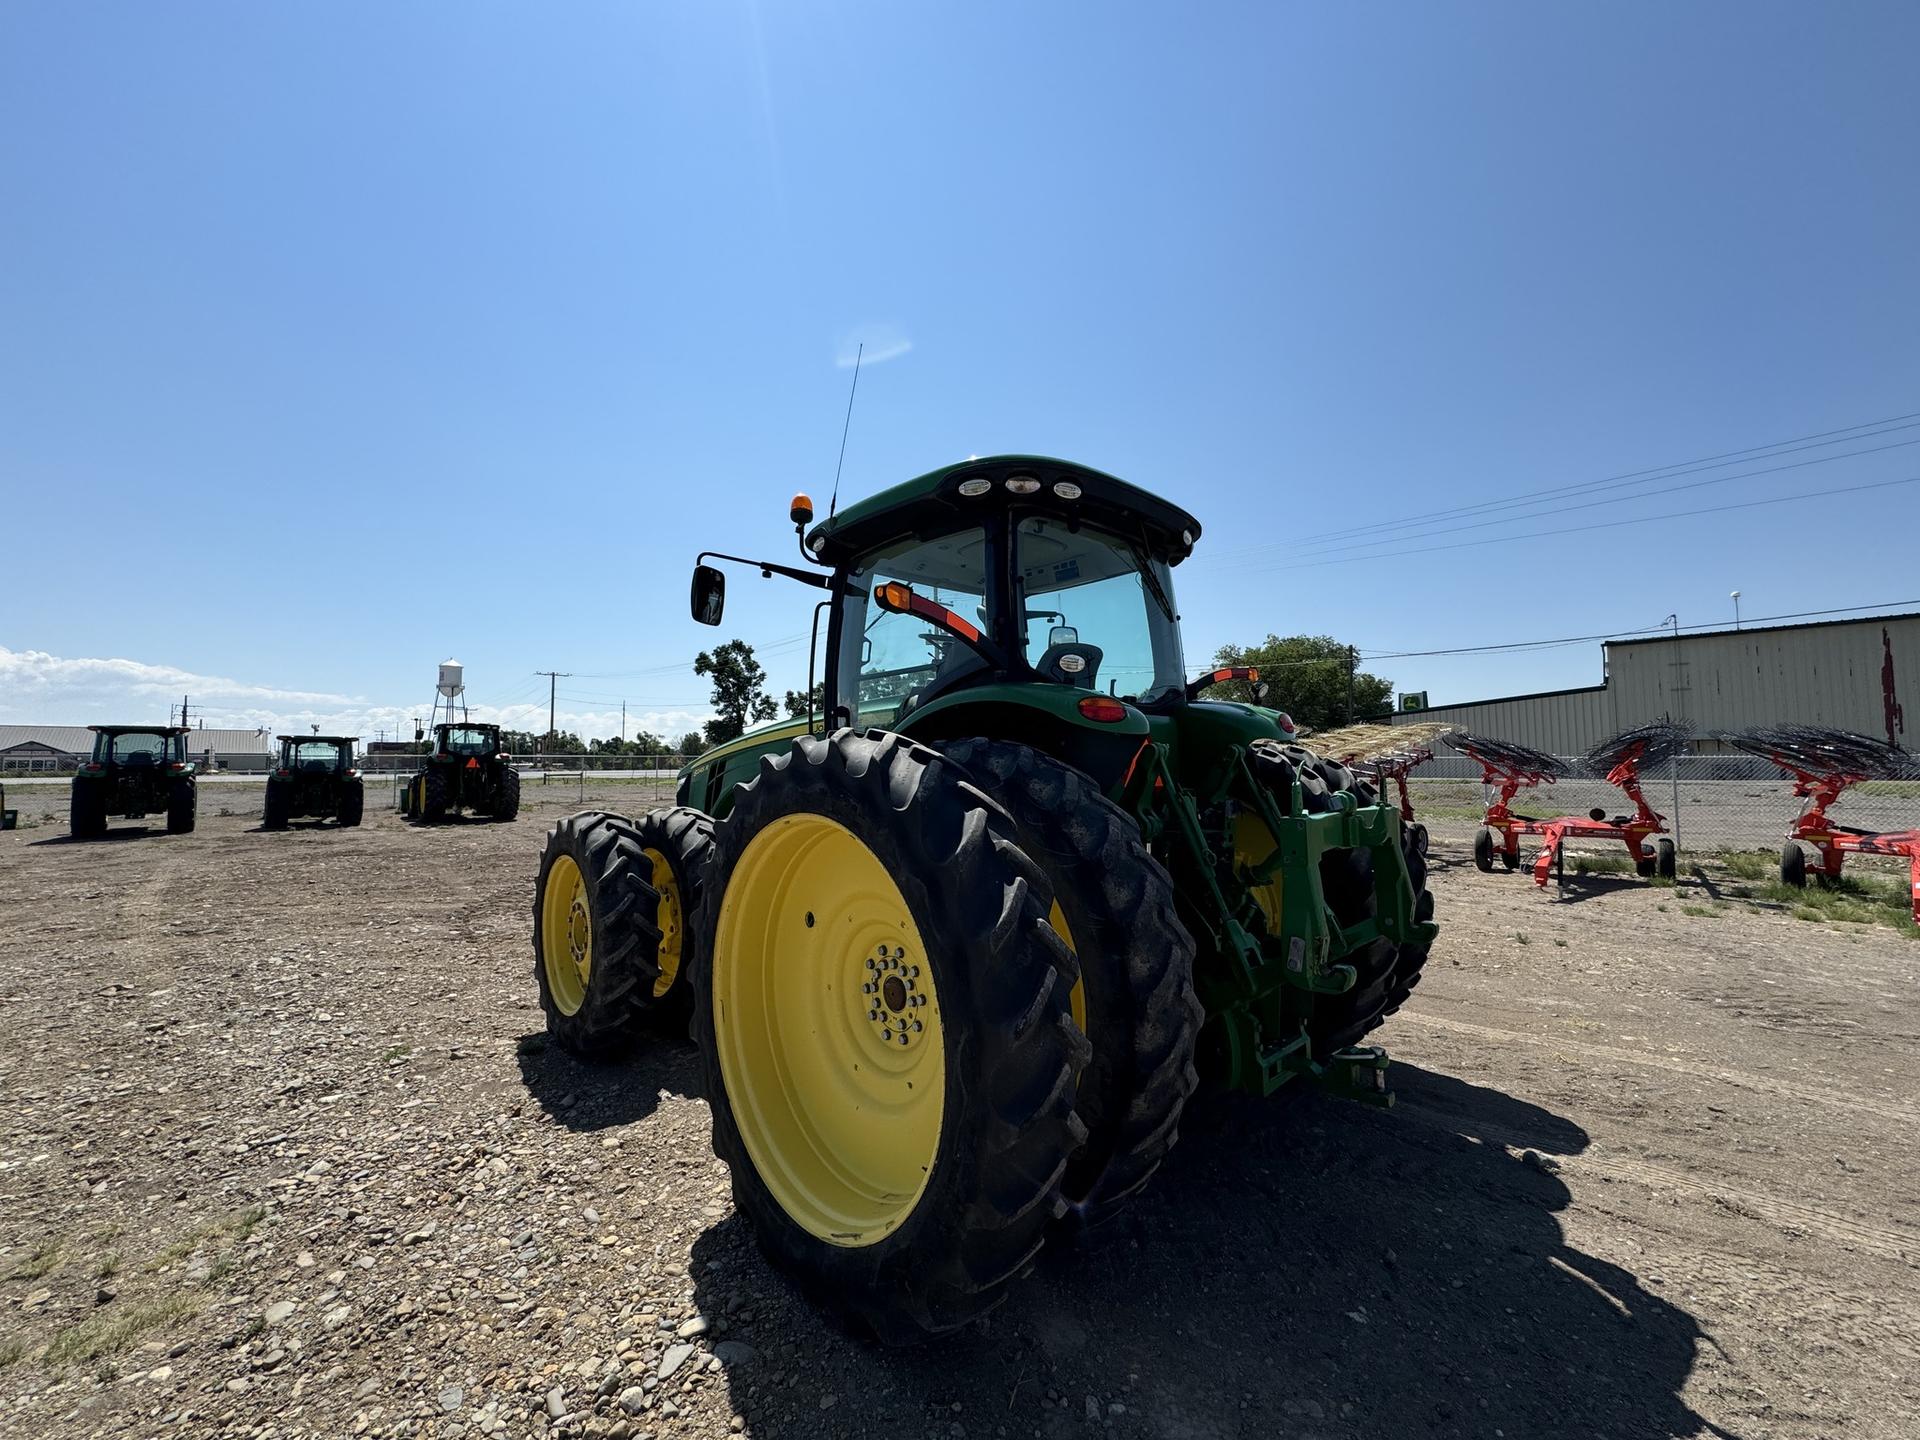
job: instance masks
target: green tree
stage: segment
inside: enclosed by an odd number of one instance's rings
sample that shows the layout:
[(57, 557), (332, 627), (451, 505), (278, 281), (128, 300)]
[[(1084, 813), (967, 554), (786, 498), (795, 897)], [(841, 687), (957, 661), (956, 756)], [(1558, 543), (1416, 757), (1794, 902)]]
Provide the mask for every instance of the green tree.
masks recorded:
[(790, 718), (805, 719), (811, 714), (817, 714), (824, 707), (824, 682), (815, 682), (808, 691), (787, 690), (784, 695), (784, 705), (786, 716)]
[[(1265, 704), (1288, 713), (1298, 726), (1321, 730), (1357, 721), (1382, 719), (1391, 714), (1392, 681), (1358, 669), (1352, 648), (1327, 636), (1277, 636), (1269, 633), (1264, 642), (1249, 646), (1222, 646), (1213, 660), (1217, 666), (1249, 666), (1257, 668), (1269, 691)], [(1217, 685), (1207, 692), (1209, 697), (1252, 701), (1251, 685), (1243, 680)]]
[(765, 692), (766, 674), (746, 642), (734, 639), (696, 657), (695, 674), (712, 678), (711, 702), (718, 715), (704, 726), (708, 744), (719, 744), (739, 736), (749, 724), (771, 719), (776, 713), (776, 703)]
[(706, 748), (703, 736), (698, 732), (689, 732), (681, 738), (678, 748), (680, 754), (685, 757), (691, 758), (699, 755)]

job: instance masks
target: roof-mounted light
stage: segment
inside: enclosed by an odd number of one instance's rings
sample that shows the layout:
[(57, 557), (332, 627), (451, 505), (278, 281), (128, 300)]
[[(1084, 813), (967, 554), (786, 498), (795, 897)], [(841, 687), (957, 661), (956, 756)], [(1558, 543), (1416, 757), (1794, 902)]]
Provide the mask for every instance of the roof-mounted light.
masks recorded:
[(972, 498), (988, 493), (992, 487), (990, 479), (982, 477), (972, 477), (961, 482), (958, 488), (958, 492), (961, 496)]
[(1039, 480), (1031, 476), (1022, 475), (1010, 477), (1005, 481), (1005, 488), (1010, 492), (1015, 494), (1026, 495), (1038, 492), (1041, 487)]
[(1059, 499), (1071, 501), (1082, 497), (1082, 489), (1078, 484), (1068, 481), (1058, 481), (1052, 487), (1053, 492)]
[(1190, 548), (1194, 542), (1194, 536), (1190, 529), (1182, 531), (1181, 537), (1183, 544)]

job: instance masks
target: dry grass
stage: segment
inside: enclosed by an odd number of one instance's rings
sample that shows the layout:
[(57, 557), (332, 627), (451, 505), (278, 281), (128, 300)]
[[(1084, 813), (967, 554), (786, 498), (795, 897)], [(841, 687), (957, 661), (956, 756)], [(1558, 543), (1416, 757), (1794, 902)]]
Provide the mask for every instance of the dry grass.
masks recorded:
[(197, 1290), (182, 1289), (159, 1297), (101, 1311), (57, 1333), (47, 1347), (45, 1358), (49, 1364), (81, 1364), (117, 1353), (159, 1326), (196, 1314), (206, 1303), (206, 1296)]

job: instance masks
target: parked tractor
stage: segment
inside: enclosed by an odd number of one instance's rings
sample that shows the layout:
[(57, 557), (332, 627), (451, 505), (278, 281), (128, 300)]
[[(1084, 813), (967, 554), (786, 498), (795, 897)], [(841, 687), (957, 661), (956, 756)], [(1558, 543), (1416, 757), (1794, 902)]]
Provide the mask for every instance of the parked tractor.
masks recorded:
[(791, 510), (810, 568), (703, 554), (693, 577), (693, 616), (712, 625), (724, 614), (725, 576), (708, 559), (747, 564), (819, 588), (827, 615), (822, 711), (715, 747), (681, 772), (676, 805), (635, 819), (587, 811), (549, 834), (534, 905), (535, 971), (552, 1036), (577, 1055), (615, 1054), (684, 989), (703, 1062), (716, 1152), (730, 1166), (736, 1203), (768, 1253), (816, 1298), (891, 1343), (955, 1328), (991, 1308), (1050, 1235), (1108, 1219), (1147, 1183), (1174, 1143), (1183, 1107), (1199, 1081), (1265, 1096), (1296, 1081), (1386, 1105), (1385, 1052), (1357, 1043), (1408, 997), (1437, 935), (1422, 855), (1406, 842), (1400, 815), (1345, 769), (1300, 747), (1257, 687), (1253, 704), (1206, 700), (1210, 685), (1259, 677), (1245, 668), (1186, 672), (1171, 571), (1192, 554), (1201, 524), (1184, 510), (1111, 476), (1059, 460), (1003, 456), (948, 467), (893, 488), (815, 526), (805, 496)]
[[(520, 778), (503, 747), (499, 725), (461, 721), (434, 724), (432, 748), (402, 794), (402, 811), (407, 817), (433, 823), (462, 810), (504, 821), (516, 819), (520, 802)], [(416, 732), (416, 741), (424, 738), (424, 732)]]
[(98, 725), (89, 727), (95, 735), (93, 752), (72, 780), (69, 829), (74, 837), (94, 837), (106, 833), (109, 816), (142, 820), (149, 814), (164, 813), (167, 833), (193, 832), (197, 815), (196, 767), (187, 757), (187, 728), (169, 725), (155, 726)]
[(355, 763), (354, 747), (359, 737), (280, 735), (277, 763), (266, 784), (263, 829), (283, 830), (293, 818), (335, 819), (342, 828), (360, 825), (364, 806), (363, 778)]

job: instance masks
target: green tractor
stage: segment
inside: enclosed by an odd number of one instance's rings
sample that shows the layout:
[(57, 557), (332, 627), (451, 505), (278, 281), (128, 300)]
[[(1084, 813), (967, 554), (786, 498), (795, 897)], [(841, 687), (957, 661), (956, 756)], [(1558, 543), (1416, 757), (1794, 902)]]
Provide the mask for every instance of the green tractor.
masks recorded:
[(165, 813), (167, 833), (188, 833), (195, 829), (197, 814), (196, 765), (187, 759), (187, 728), (177, 726), (91, 725), (95, 738), (91, 758), (80, 767), (71, 784), (70, 833), (78, 839), (105, 834), (109, 816), (141, 820), (151, 813)]
[(280, 747), (276, 768), (267, 779), (263, 824), (266, 830), (284, 830), (294, 818), (336, 819), (342, 828), (360, 825), (364, 808), (364, 781), (355, 763), (354, 747), (359, 737), (313, 735), (284, 735), (277, 737)]
[[(402, 793), (402, 812), (409, 818), (433, 823), (463, 809), (502, 821), (516, 820), (520, 803), (520, 777), (503, 745), (499, 725), (460, 721), (434, 724), (432, 747)], [(425, 732), (416, 730), (415, 741), (424, 740)]]
[[(631, 1042), (640, 1021), (684, 990), (704, 1064), (715, 1148), (764, 1250), (822, 1302), (892, 1343), (958, 1327), (993, 1306), (1050, 1235), (1106, 1220), (1144, 1186), (1173, 1145), (1184, 1104), (1199, 1082), (1264, 1095), (1297, 1081), (1377, 1104), (1390, 1104), (1384, 1051), (1357, 1043), (1408, 997), (1437, 935), (1423, 857), (1405, 838), (1398, 812), (1345, 770), (1294, 744), (1293, 728), (1247, 669), (1187, 675), (1171, 578), (1201, 531), (1187, 512), (1110, 475), (1054, 459), (999, 457), (950, 466), (891, 489), (815, 526), (805, 496), (791, 510), (810, 569), (713, 554), (819, 587), (827, 617), (822, 714), (750, 732), (687, 765), (673, 807), (633, 819), (589, 811), (549, 834), (534, 905), (535, 970), (552, 1035), (574, 1053), (600, 1056)], [(700, 562), (692, 584), (695, 619), (719, 623), (725, 576)], [(1254, 703), (1204, 699), (1210, 685), (1245, 681)]]

